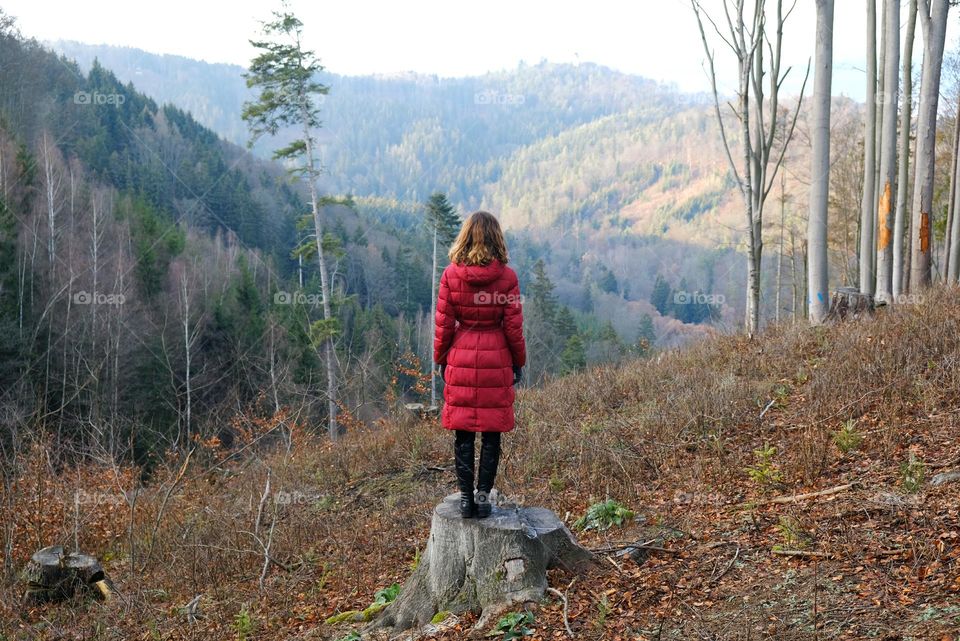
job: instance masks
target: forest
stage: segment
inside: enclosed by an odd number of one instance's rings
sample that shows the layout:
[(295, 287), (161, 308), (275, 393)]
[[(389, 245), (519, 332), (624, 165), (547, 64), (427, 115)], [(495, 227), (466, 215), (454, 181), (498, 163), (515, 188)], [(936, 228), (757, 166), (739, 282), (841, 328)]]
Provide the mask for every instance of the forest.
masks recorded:
[[(232, 34), (255, 51), (246, 67), (105, 44), (36, 39), (0, 8), (0, 586), (0, 641), (257, 639), (361, 641), (396, 639), (960, 639), (960, 508), (956, 397), (960, 390), (960, 53), (947, 33), (957, 14), (952, 0), (865, 0), (864, 102), (834, 88), (835, 0), (816, 0), (807, 8), (786, 0), (684, 0), (685, 31), (695, 36), (708, 89), (698, 93), (592, 62), (520, 62), (513, 68), (457, 77), (423, 73), (352, 75), (325, 68), (312, 29), (285, 4), (254, 33)], [(510, 393), (517, 425), (505, 442), (490, 520), (449, 519), (455, 465), (443, 416), (445, 381), (434, 352), (440, 274), (461, 224), (475, 209), (495, 212), (521, 287), (526, 360)], [(804, 67), (786, 63), (785, 41), (812, 44)]]

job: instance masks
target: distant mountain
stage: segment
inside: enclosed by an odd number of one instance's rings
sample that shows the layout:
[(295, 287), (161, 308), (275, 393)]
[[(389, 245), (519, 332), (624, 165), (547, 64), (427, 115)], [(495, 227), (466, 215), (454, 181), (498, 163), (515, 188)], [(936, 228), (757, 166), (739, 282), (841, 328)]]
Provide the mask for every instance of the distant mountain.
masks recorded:
[[(355, 77), (326, 74), (319, 79), (332, 88), (324, 103), (324, 157), (331, 190), (363, 196), (383, 196), (420, 202), (433, 188), (442, 188), (468, 209), (488, 205), (502, 211), (508, 227), (536, 227), (569, 220), (608, 217), (631, 204), (657, 183), (689, 188), (689, 198), (700, 197), (699, 204), (680, 204), (677, 212), (661, 206), (660, 221), (638, 220), (634, 232), (661, 234), (675, 224), (683, 225), (718, 204), (730, 185), (722, 178), (726, 168), (709, 166), (723, 160), (715, 146), (704, 142), (715, 129), (702, 97), (677, 93), (652, 81), (591, 64), (557, 65), (545, 63), (477, 77), (452, 79), (414, 74)], [(240, 66), (205, 63), (177, 56), (151, 54), (135, 49), (60, 42), (51, 45), (86, 69), (96, 60), (158, 101), (173, 103), (236, 144), (246, 144), (247, 134), (239, 115), (243, 102), (250, 97)], [(260, 141), (254, 150), (266, 156), (283, 141)], [(586, 175), (584, 184), (571, 184)]]
[[(682, 281), (720, 290), (731, 308), (742, 300), (737, 248), (740, 238), (739, 197), (731, 181), (706, 97), (678, 93), (652, 81), (591, 64), (563, 65), (543, 63), (476, 77), (450, 79), (414, 74), (354, 77), (327, 73), (320, 79), (332, 88), (324, 103), (323, 157), (327, 191), (395, 202), (393, 224), (404, 226), (403, 215), (434, 190), (443, 190), (465, 210), (486, 207), (499, 214), (509, 230), (530, 241), (530, 252), (517, 252), (520, 266), (528, 269), (535, 258), (543, 257), (569, 303), (577, 305), (593, 271), (610, 268), (619, 280), (632, 286), (621, 292), (621, 302), (640, 301), (645, 312), (657, 272), (668, 272), (675, 285)], [(177, 56), (151, 54), (136, 49), (57, 42), (51, 45), (85, 69), (97, 60), (160, 102), (172, 102), (238, 145), (248, 138), (239, 114), (248, 93), (240, 66), (206, 63)], [(265, 157), (287, 139), (259, 140), (253, 150)], [(617, 329), (629, 334), (636, 319), (614, 318)], [(649, 243), (650, 237), (674, 240), (678, 243)], [(574, 262), (559, 265), (558, 256)]]

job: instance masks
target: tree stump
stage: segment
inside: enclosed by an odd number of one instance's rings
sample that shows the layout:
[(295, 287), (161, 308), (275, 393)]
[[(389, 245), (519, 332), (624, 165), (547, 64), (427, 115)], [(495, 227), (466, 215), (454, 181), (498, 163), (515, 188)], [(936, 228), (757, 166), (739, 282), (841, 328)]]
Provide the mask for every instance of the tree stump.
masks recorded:
[(86, 554), (65, 552), (62, 546), (48, 546), (34, 553), (24, 572), (24, 578), (27, 583), (27, 589), (24, 595), (24, 605), (29, 607), (47, 602), (59, 602), (70, 598), (79, 593), (86, 593), (104, 599), (109, 598), (112, 590), (101, 565), (95, 557)]
[(855, 288), (840, 288), (833, 294), (826, 320), (835, 322), (846, 320), (847, 318), (856, 319), (866, 316), (874, 316), (877, 304), (871, 294), (862, 293)]
[(553, 512), (544, 508), (505, 508), (494, 506), (492, 515), (484, 519), (462, 519), (459, 513), (459, 493), (446, 497), (434, 510), (429, 538), (417, 568), (407, 581), (398, 597), (371, 624), (371, 628), (391, 628), (395, 633), (428, 624), (438, 612), (458, 614), (468, 611), (481, 611), (477, 630), (512, 604), (541, 600), (547, 588), (546, 571), (555, 566), (577, 573), (595, 561), (593, 555), (577, 543), (569, 530)]

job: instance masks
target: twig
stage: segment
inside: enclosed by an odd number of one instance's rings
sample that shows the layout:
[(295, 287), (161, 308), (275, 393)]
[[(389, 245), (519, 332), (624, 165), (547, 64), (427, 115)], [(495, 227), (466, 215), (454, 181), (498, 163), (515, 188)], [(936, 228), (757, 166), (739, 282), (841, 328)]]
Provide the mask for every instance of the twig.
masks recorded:
[(763, 409), (758, 418), (762, 419), (769, 409), (774, 405), (776, 401), (775, 399), (771, 399), (764, 409)]
[(271, 478), (272, 470), (267, 467), (267, 476), (264, 488), (258, 507), (258, 509), (254, 525), (254, 535), (258, 536), (264, 506), (270, 494)]
[(823, 552), (796, 550), (791, 550), (775, 549), (770, 552), (775, 555), (792, 557), (813, 558), (832, 558), (834, 555), (830, 553)]
[(609, 556), (604, 555), (604, 558), (611, 563), (614, 567), (620, 574), (624, 574), (624, 573), (621, 567)]
[(603, 547), (595, 548), (590, 548), (590, 551), (596, 554), (605, 554), (619, 551), (631, 548), (642, 549), (663, 549), (661, 548), (654, 548), (650, 545), (658, 539), (652, 539), (642, 543), (638, 542), (634, 542)]
[(735, 553), (730, 561), (727, 565), (725, 569), (719, 574), (711, 577), (709, 583), (714, 583), (718, 581), (729, 572), (734, 565), (738, 559), (741, 549), (738, 544)]
[(267, 542), (263, 547), (264, 558), (262, 570), (259, 579), (259, 589), (263, 593), (265, 580), (272, 560), (270, 554), (270, 549), (272, 542), (276, 520), (275, 518), (272, 518)]
[(785, 504), (794, 503), (808, 499), (836, 494), (850, 489), (855, 487), (856, 483), (848, 483), (819, 491), (789, 496), (783, 496), (754, 502), (753, 505), (778, 504)]
[[(558, 590), (554, 588), (548, 587), (546, 591), (557, 596), (563, 603), (563, 620), (566, 631), (568, 635), (571, 639), (575, 637), (569, 623), (568, 612), (568, 600), (565, 593), (562, 593)], [(572, 587), (576, 580), (574, 578), (567, 587), (567, 592)]]

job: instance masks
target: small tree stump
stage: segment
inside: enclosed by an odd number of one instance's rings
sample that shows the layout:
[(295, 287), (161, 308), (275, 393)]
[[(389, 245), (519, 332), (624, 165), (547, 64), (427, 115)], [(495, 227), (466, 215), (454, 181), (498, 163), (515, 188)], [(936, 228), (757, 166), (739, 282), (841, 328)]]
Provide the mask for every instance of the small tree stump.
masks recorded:
[(862, 293), (855, 288), (840, 288), (833, 294), (826, 320), (835, 322), (846, 320), (847, 318), (856, 319), (866, 316), (874, 316), (877, 304), (872, 294)]
[(28, 607), (52, 601), (56, 602), (69, 599), (79, 592), (86, 592), (100, 598), (108, 598), (111, 590), (102, 567), (96, 558), (87, 554), (65, 552), (62, 546), (48, 546), (34, 553), (24, 572), (24, 578), (27, 583), (27, 589), (24, 595), (24, 604)]
[(391, 628), (395, 633), (427, 625), (438, 612), (462, 613), (468, 611), (481, 611), (478, 628), (513, 604), (542, 599), (547, 588), (546, 570), (557, 566), (576, 573), (595, 560), (593, 555), (577, 543), (569, 530), (553, 512), (544, 508), (494, 508), (491, 516), (485, 519), (462, 519), (459, 513), (459, 493), (447, 497), (434, 510), (429, 538), (418, 566), (397, 597), (370, 626), (374, 628)]

